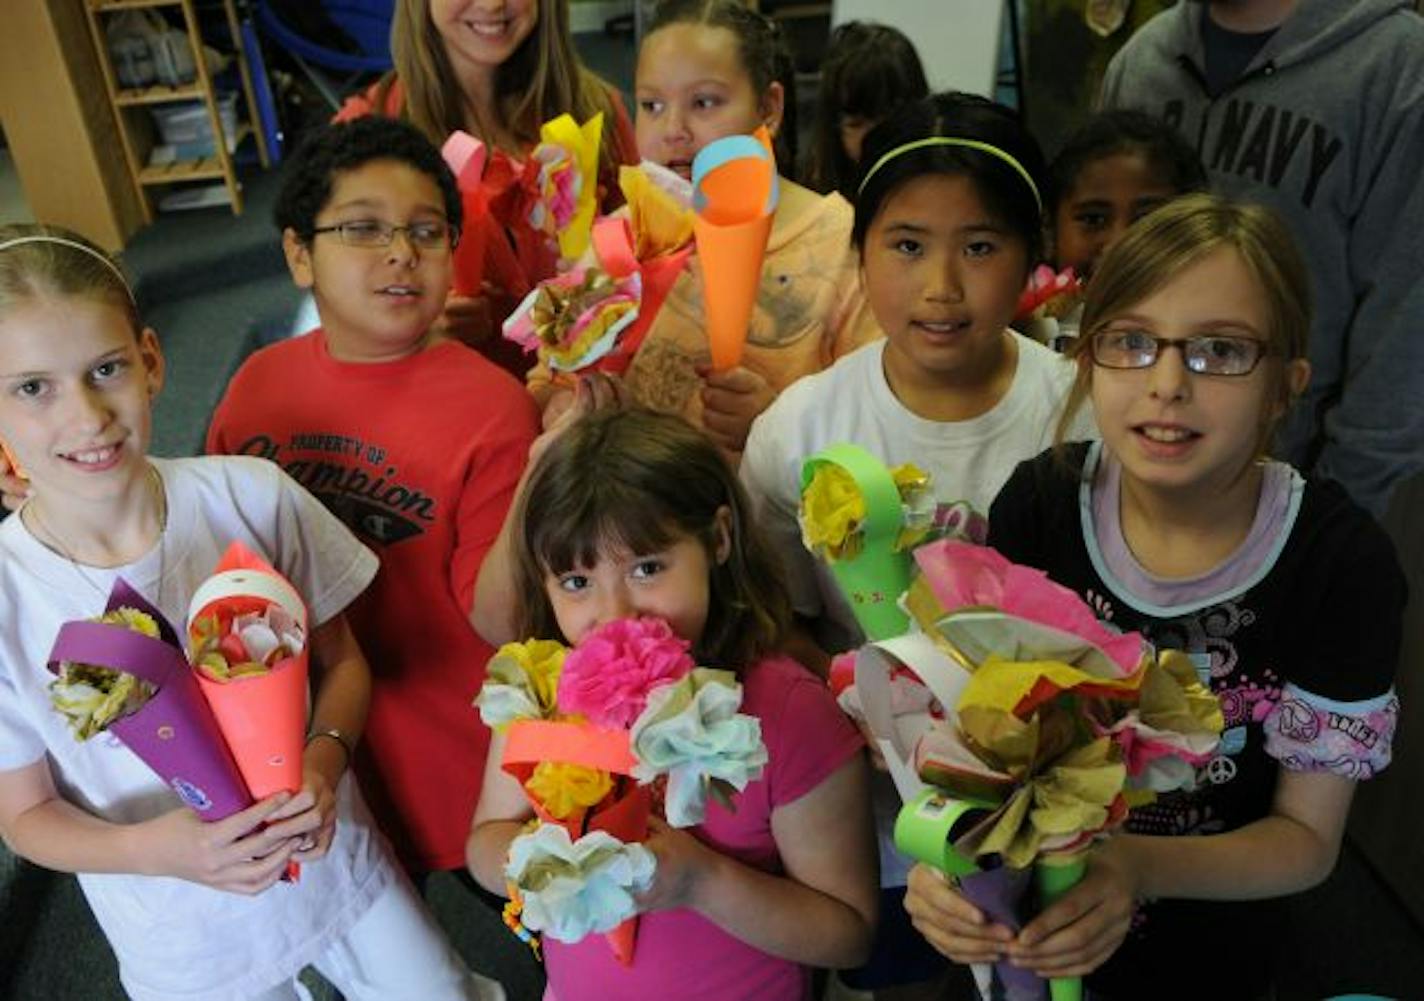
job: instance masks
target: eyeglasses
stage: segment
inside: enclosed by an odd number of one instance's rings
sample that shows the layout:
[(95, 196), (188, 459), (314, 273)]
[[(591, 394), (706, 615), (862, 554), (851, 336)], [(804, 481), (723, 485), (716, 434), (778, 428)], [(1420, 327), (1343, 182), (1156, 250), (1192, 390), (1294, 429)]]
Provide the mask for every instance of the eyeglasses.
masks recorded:
[(1166, 348), (1175, 347), (1181, 351), (1187, 369), (1196, 374), (1222, 376), (1244, 376), (1250, 374), (1270, 349), (1265, 342), (1251, 338), (1222, 335), (1206, 335), (1178, 339), (1157, 337), (1139, 330), (1108, 330), (1099, 332), (1091, 338), (1091, 351), (1094, 364), (1111, 369), (1144, 369), (1152, 367)]
[(459, 230), (443, 220), (435, 220), (416, 222), (401, 226), (374, 219), (363, 219), (350, 221), (313, 229), (313, 235), (335, 233), (346, 246), (361, 248), (385, 248), (392, 244), (397, 233), (404, 233), (409, 243), (421, 250), (435, 251), (453, 248), (458, 242)]

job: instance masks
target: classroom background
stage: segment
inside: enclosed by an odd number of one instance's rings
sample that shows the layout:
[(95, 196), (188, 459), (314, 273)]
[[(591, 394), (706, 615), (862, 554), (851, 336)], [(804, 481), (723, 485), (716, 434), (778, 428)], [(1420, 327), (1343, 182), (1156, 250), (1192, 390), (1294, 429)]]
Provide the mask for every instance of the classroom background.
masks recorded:
[[(302, 297), (289, 278), (270, 219), (281, 155), (310, 127), (329, 119), (337, 101), (389, 65), (386, 41), (391, 0), (10, 0), (7, 29), (0, 38), (0, 223), (37, 221), (73, 227), (121, 255), (145, 315), (160, 333), (170, 375), (155, 412), (154, 454), (185, 455), (200, 452), (209, 415), (232, 374), (250, 353), (288, 333)], [(832, 24), (859, 18), (895, 24), (915, 40), (933, 88), (976, 91), (1018, 108), (1050, 152), (1087, 115), (1106, 63), (1137, 26), (1170, 4), (1170, 0), (1131, 0), (1122, 24), (1105, 37), (1088, 30), (1082, 0), (844, 0), (832, 3), (760, 1), (760, 8), (780, 20), (796, 53), (802, 129), (809, 129), (819, 60)], [(1405, 713), (1391, 770), (1360, 789), (1339, 867), (1328, 883), (1292, 901), (1294, 960), (1279, 998), (1319, 998), (1362, 988), (1397, 998), (1424, 998), (1424, 816), (1415, 805), (1424, 791), (1424, 718)], [(72, 878), (19, 862), (0, 846), (0, 999), (121, 998), (114, 962)], [(584, 62), (623, 91), (629, 107), (636, 40), (652, 5), (622, 0), (571, 0), (577, 45)], [(1387, 521), (1415, 596), (1407, 614), (1398, 691), (1408, 705), (1424, 665), (1424, 525), (1404, 514), (1424, 507), (1424, 483), (1417, 479), (1399, 491)], [(505, 982), (513, 998), (535, 998), (538, 987), (523, 946), (455, 887), (434, 878), (426, 890), (430, 904), (446, 921), (484, 922), (456, 940), (494, 943), (472, 963)], [(146, 61), (123, 39), (146, 33), (153, 44)], [(209, 123), (215, 118), (226, 131), (220, 146)], [(204, 67), (195, 64), (195, 37), (202, 43)], [(114, 30), (119, 13), (131, 31)]]

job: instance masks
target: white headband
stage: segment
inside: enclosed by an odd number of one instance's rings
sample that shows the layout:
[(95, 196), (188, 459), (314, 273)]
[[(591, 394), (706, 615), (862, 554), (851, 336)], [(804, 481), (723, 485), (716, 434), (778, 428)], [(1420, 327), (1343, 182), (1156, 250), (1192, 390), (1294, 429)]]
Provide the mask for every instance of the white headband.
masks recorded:
[(0, 244), (0, 252), (18, 246), (34, 243), (52, 243), (76, 249), (103, 263), (115, 276), (125, 291), (130, 303), (135, 303), (134, 295), (123, 274), (115, 263), (106, 255), (80, 242), (63, 237), (44, 234), (36, 234), (11, 239)]

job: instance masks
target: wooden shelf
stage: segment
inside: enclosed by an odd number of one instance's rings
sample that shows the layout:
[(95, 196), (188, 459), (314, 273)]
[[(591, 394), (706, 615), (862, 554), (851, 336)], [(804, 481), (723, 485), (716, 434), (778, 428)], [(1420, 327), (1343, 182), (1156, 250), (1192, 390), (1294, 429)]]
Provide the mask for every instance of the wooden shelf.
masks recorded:
[(201, 101), (205, 99), (207, 93), (200, 84), (195, 83), (178, 87), (174, 87), (160, 84), (142, 88), (131, 88), (117, 90), (114, 96), (114, 104), (118, 106), (130, 106), (149, 105), (192, 100)]
[(150, 8), (174, 7), (181, 6), (181, 0), (89, 0), (90, 7), (100, 12)]
[(139, 173), (139, 183), (146, 186), (162, 185), (187, 181), (209, 179), (225, 180), (226, 174), (223, 166), (216, 155), (196, 160), (187, 160), (165, 165), (144, 167)]
[[(219, 180), (225, 185), (234, 214), (242, 211), (241, 191), (232, 154), (256, 122), (256, 102), (234, 0), (221, 0), (245, 96), (247, 124), (240, 122), (230, 144), (222, 126), (222, 114), (207, 63), (194, 0), (84, 0), (91, 37), (104, 77), (108, 98), (117, 113), (120, 136), (132, 180), (147, 221), (152, 220), (152, 209), (146, 189), (188, 181)], [(158, 85), (128, 89), (120, 86), (111, 61), (105, 26), (106, 16), (116, 12), (160, 8), (175, 9), (181, 14), (182, 26), (195, 67), (195, 81), (181, 86)], [(152, 145), (151, 131), (138, 112), (124, 113), (124, 109), (140, 109), (182, 101), (197, 101), (205, 107), (207, 124), (216, 134), (213, 155), (160, 165), (146, 164)], [(256, 137), (259, 159), (265, 168), (270, 162), (264, 135), (258, 130)], [(175, 30), (179, 30), (172, 17), (163, 19)]]

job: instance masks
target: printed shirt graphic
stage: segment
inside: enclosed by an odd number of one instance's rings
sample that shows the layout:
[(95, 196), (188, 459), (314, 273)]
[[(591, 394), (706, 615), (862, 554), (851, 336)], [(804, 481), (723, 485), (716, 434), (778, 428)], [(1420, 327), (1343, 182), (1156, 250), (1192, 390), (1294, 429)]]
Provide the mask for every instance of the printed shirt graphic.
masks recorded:
[(394, 363), (352, 364), (331, 359), (320, 330), (257, 351), (236, 374), (209, 430), (208, 451), (264, 457), (277, 463), (347, 524), (381, 559), (382, 568), (373, 585), (351, 609), (350, 620), (375, 676), (372, 704), (358, 764), (367, 798), (404, 861), (422, 871), (462, 866), (463, 845), (478, 794), (488, 735), (471, 703), (483, 680), (490, 649), (467, 622), (479, 566), (498, 533), (538, 425), (533, 402), (515, 380), (466, 347), (446, 342)]
[[(1125, 631), (1140, 630), (1160, 649), (1184, 649), (1221, 701), (1226, 727), (1217, 755), (1199, 770), (1195, 791), (1168, 795), (1130, 815), (1128, 830), (1151, 835), (1208, 835), (1235, 830), (1268, 814), (1281, 764), (1296, 771), (1326, 771), (1363, 779), (1389, 762), (1388, 745), (1399, 706), (1391, 685), (1397, 662), (1405, 585), (1387, 536), (1334, 482), (1299, 479), (1298, 503), (1256, 570), (1231, 590), (1174, 607), (1154, 606), (1128, 590), (1105, 562), (1092, 515), (1100, 446), (1071, 445), (1066, 470), (1050, 452), (1019, 466), (990, 509), (990, 544), (1015, 561), (1039, 568), (1086, 599), (1104, 621)], [(1195, 942), (1213, 955), (1170, 997), (1255, 998), (1263, 991), (1275, 942), (1272, 902), (1238, 903), (1172, 900), (1145, 905), (1122, 949), (1089, 982), (1108, 997), (1133, 997), (1162, 970), (1181, 972), (1182, 942)], [(1214, 929), (1209, 943), (1200, 942), (1204, 928)]]

